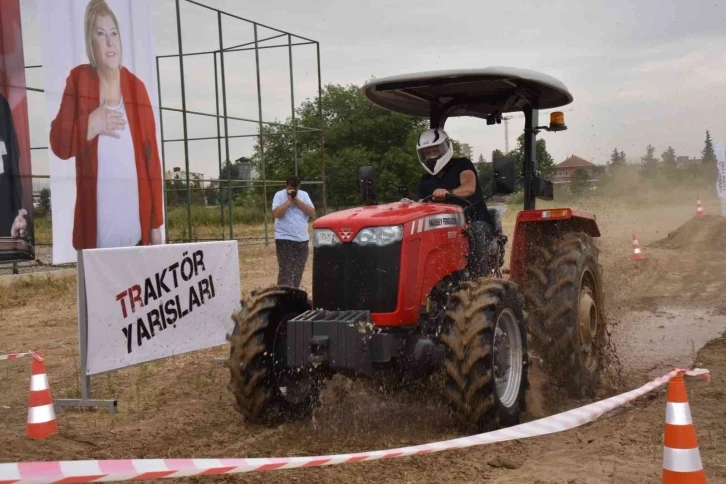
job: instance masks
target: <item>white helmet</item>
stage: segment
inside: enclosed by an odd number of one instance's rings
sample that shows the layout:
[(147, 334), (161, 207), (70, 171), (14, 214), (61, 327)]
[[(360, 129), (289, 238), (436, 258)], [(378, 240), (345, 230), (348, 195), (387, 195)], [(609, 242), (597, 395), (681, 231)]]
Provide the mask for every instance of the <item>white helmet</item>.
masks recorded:
[(453, 156), (453, 147), (450, 139), (445, 131), (441, 129), (429, 129), (421, 134), (417, 143), (417, 154), (419, 161), (423, 166), (426, 171), (432, 175), (436, 175), (443, 169)]

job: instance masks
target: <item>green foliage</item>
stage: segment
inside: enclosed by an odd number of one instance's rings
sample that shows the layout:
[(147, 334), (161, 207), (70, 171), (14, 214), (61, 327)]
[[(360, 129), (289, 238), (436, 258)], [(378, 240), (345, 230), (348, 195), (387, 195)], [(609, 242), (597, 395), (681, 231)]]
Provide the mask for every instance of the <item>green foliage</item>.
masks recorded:
[(579, 167), (573, 174), (570, 183), (570, 190), (573, 195), (581, 195), (586, 192), (589, 186), (589, 175), (587, 171)]
[(493, 193), (493, 188), (492, 184), (493, 176), (493, 163), (482, 163), (477, 166), (478, 177), (483, 191), (485, 196), (487, 196)]
[(205, 191), (202, 187), (200, 181), (192, 178), (189, 183), (189, 188), (187, 191), (187, 180), (179, 179), (165, 180), (166, 186), (166, 200), (167, 206), (186, 206), (188, 201), (193, 205), (205, 205)]
[(679, 183), (679, 170), (677, 164), (677, 158), (675, 150), (670, 145), (667, 150), (661, 154), (663, 162), (661, 173), (661, 178), (665, 178), (670, 183)]
[(702, 151), (702, 163), (716, 163), (717, 160), (716, 157), (712, 139), (709, 131), (707, 129), (706, 134), (705, 145)]
[(204, 194), (205, 200), (207, 205), (219, 205), (221, 198), (220, 188), (219, 183), (213, 183), (205, 189)]
[[(242, 174), (240, 170), (244, 162), (251, 162), (249, 158), (243, 157), (233, 162), (229, 161), (224, 162), (219, 177), (222, 189), (218, 191), (217, 199), (223, 203), (227, 204), (230, 193), (233, 200), (242, 195), (243, 191), (248, 190), (251, 184), (242, 182)], [(212, 205), (213, 203), (208, 201)]]
[(667, 150), (668, 151), (663, 152), (661, 156), (663, 161), (665, 165), (675, 165), (676, 163), (676, 153), (674, 149), (670, 146), (669, 146)]
[[(376, 169), (378, 199), (382, 202), (399, 199), (397, 186), (405, 185), (414, 194), (423, 171), (417, 160), (415, 149), (417, 138), (427, 127), (427, 120), (393, 113), (378, 107), (364, 99), (358, 86), (346, 85), (326, 85), (322, 95), (322, 109), (325, 122), (325, 166), (328, 203), (334, 207), (355, 206), (361, 203), (358, 182), (358, 171), (361, 166), (371, 165)], [(263, 131), (264, 135), (264, 156), (267, 178), (281, 180), (294, 171), (293, 140), (291, 129), (283, 126), (264, 126)], [(297, 132), (297, 145), (299, 175), (304, 180), (321, 180), (320, 145), (321, 133), (307, 130)], [(320, 128), (318, 98), (304, 102), (297, 111), (297, 127)], [(261, 146), (257, 143), (252, 160), (254, 168), (261, 172)], [(460, 152), (461, 146), (454, 141), (455, 152)], [(321, 205), (321, 200), (312, 200), (317, 205)]]
[(646, 155), (641, 158), (642, 164), (642, 174), (646, 177), (651, 178), (656, 177), (659, 166), (657, 158), (654, 156), (655, 150), (653, 146), (649, 144), (646, 149)]
[[(200, 227), (221, 226), (221, 220), (220, 207), (204, 206), (191, 206), (191, 212), (192, 228)], [(263, 211), (256, 206), (260, 204), (251, 204), (249, 205), (232, 207), (232, 219), (234, 224), (257, 224), (264, 222), (264, 216)], [(181, 231), (186, 231), (187, 225), (187, 214), (186, 207), (174, 207), (168, 209), (166, 222), (170, 231), (176, 230)], [(224, 206), (225, 225), (229, 223), (228, 218), (228, 207)]]
[[(553, 175), (555, 165), (554, 160), (548, 152), (546, 148), (546, 141), (543, 139), (537, 139), (535, 144), (536, 148), (536, 159), (539, 172), (543, 178), (549, 179)], [(525, 136), (523, 132), (517, 139), (517, 148), (509, 152), (507, 156), (515, 156), (517, 159), (517, 176), (519, 177), (523, 176), (524, 145)]]
[(50, 189), (46, 187), (41, 190), (39, 194), (39, 204), (42, 208), (46, 214), (50, 214), (51, 210), (51, 194)]
[(618, 152), (617, 148), (614, 148), (613, 153), (612, 151), (609, 163), (612, 166), (622, 166), (624, 165), (626, 160), (625, 153), (621, 151), (622, 152)]

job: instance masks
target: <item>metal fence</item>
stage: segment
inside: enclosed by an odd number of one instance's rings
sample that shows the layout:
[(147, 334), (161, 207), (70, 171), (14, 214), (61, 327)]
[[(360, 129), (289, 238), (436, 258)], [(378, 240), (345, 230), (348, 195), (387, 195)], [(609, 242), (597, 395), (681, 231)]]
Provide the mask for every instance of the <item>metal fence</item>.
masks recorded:
[[(167, 179), (164, 185), (166, 213), (165, 218), (166, 239), (168, 243), (191, 242), (234, 239), (243, 244), (269, 243), (273, 238), (274, 220), (271, 214), (272, 200), (276, 192), (285, 188), (285, 181), (268, 180), (264, 182), (257, 180), (243, 181), (239, 180), (192, 179), (188, 186), (185, 179)], [(33, 192), (34, 206), (33, 221), (36, 247), (52, 247), (52, 193), (49, 176), (33, 176)], [(322, 181), (302, 181), (300, 188), (308, 193), (319, 215), (324, 212)]]

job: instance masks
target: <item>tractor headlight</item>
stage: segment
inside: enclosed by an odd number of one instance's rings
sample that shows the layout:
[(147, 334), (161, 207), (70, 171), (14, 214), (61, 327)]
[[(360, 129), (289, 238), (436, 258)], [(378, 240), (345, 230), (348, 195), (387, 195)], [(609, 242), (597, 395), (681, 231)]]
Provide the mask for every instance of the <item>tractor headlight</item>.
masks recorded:
[(341, 242), (337, 235), (331, 230), (327, 229), (315, 229), (313, 232), (313, 247), (315, 248), (323, 246), (332, 246), (340, 244)]
[(389, 226), (365, 228), (358, 233), (353, 242), (361, 246), (372, 245), (382, 246), (389, 245), (402, 240), (403, 232), (403, 227), (400, 225), (396, 226)]

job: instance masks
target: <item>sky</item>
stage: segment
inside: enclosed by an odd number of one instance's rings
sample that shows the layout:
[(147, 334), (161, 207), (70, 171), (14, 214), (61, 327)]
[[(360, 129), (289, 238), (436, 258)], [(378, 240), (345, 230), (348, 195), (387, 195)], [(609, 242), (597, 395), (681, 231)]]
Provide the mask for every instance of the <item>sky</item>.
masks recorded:
[[(451, 0), (444, 2), (366, 0), (357, 2), (325, 0), (199, 0), (209, 6), (320, 42), (322, 83), (361, 85), (371, 78), (421, 71), (506, 66), (535, 70), (560, 78), (574, 96), (574, 102), (564, 108), (568, 131), (540, 134), (557, 163), (574, 154), (598, 164), (605, 163), (615, 147), (634, 162), (644, 155), (648, 144), (654, 145), (658, 156), (671, 145), (677, 154), (699, 158), (707, 129), (716, 141), (726, 140), (726, 88), (726, 4), (713, 0), (647, 0), (529, 1)], [(284, 121), (292, 113), (288, 48), (260, 50), (263, 121)], [(257, 86), (254, 51), (224, 54), (229, 115), (258, 120)], [(214, 64), (211, 55), (184, 58), (187, 109), (215, 113)], [(220, 46), (216, 14), (182, 0), (181, 13), (184, 52), (208, 51)], [(504, 125), (487, 126), (484, 120), (461, 118), (448, 121), (446, 128), (452, 138), (472, 146), (475, 159), (481, 153), (488, 162), (494, 149), (504, 149)], [(317, 95), (316, 45), (293, 47), (294, 96), (296, 105)], [(178, 54), (175, 0), (147, 0), (152, 1), (157, 55)], [(214, 178), (219, 170), (217, 141), (193, 141), (189, 143), (190, 170)], [(26, 64), (41, 64), (35, 0), (21, 0)], [(161, 59), (162, 106), (181, 108), (178, 58)], [(42, 94), (29, 94), (32, 146), (47, 145), (47, 131)], [(225, 16), (222, 27), (225, 47), (253, 41), (252, 25)], [(214, 119), (189, 116), (189, 137), (216, 136)], [(164, 138), (182, 138), (181, 114), (164, 112)], [(165, 143), (166, 167), (184, 166), (183, 143)], [(252, 154), (252, 137), (230, 140), (231, 160)], [(255, 134), (256, 123), (229, 122), (230, 135)], [(34, 174), (48, 173), (43, 151), (33, 152)], [(510, 149), (523, 128), (523, 119), (510, 121)], [(42, 70), (28, 71), (28, 85), (42, 88)], [(260, 26), (258, 33), (260, 39), (276, 34)]]

